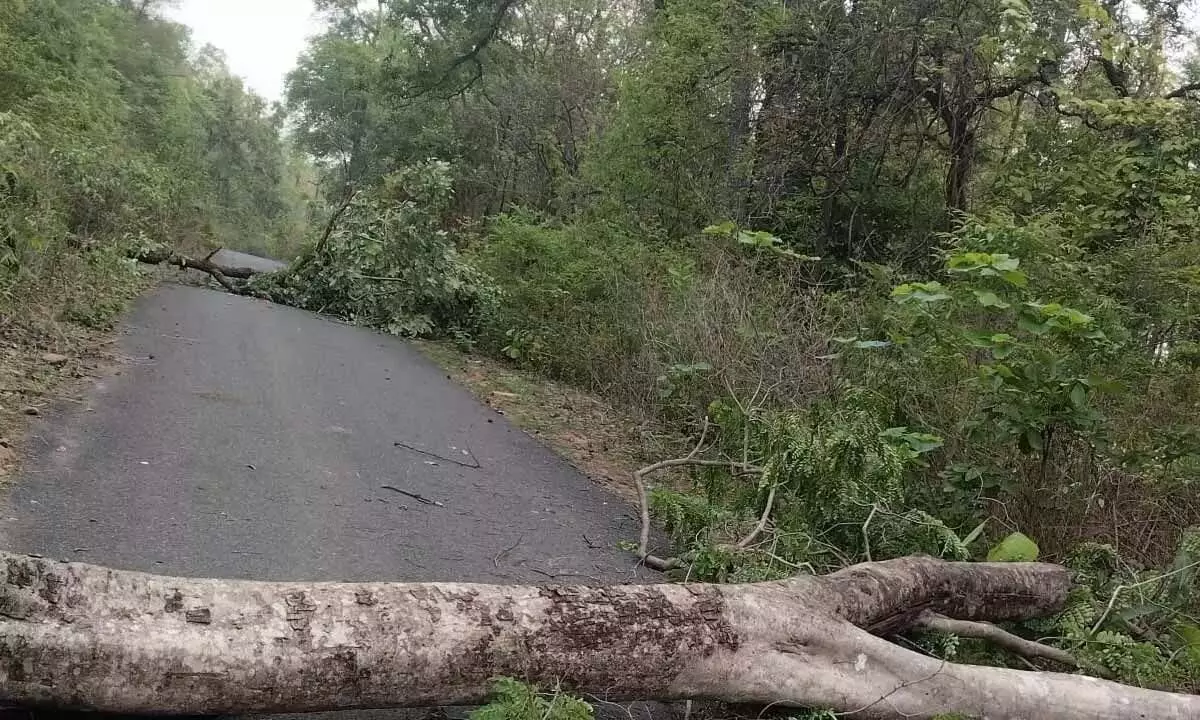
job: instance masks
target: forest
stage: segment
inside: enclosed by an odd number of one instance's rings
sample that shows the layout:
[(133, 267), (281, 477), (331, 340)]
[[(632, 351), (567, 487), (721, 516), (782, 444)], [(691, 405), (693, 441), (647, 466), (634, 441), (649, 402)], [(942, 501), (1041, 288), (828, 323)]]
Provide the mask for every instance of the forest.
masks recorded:
[[(272, 107), (245, 89), (213, 48), (199, 48), (149, 0), (11, 0), (0, 7), (0, 313), (39, 303), (77, 320), (109, 322), (131, 292), (139, 256), (163, 247), (201, 255), (222, 245), (292, 261), (285, 271), (257, 276), (238, 289), (399, 335), (435, 339), (586, 390), (687, 438), (670, 475), (637, 474), (648, 516), (672, 536), (671, 557), (651, 556), (645, 535), (628, 549), (675, 580), (746, 583), (834, 572), (861, 562), (925, 555), (954, 560), (1049, 561), (1069, 568), (1072, 586), (1062, 611), (1005, 627), (1051, 653), (1022, 654), (945, 623), (906, 633), (901, 643), (927, 656), (967, 664), (1077, 671), (1151, 689), (1200, 693), (1200, 313), (1200, 118), (1200, 12), (1183, 0), (316, 0), (324, 24), (288, 78), (284, 102)], [(799, 718), (837, 717), (817, 707)]]

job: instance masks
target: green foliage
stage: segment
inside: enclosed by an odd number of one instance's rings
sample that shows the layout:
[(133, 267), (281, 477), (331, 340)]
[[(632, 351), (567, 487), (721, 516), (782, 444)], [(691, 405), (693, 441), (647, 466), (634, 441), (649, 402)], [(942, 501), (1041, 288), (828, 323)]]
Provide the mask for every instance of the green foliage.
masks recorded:
[[(601, 223), (561, 224), (541, 221), (528, 214), (500, 216), (468, 252), (471, 261), (505, 290), (479, 333), (481, 345), (526, 366), (533, 367), (586, 384), (607, 382), (619, 375), (624, 359), (636, 355), (643, 341), (641, 327), (630, 319), (647, 300), (644, 282), (663, 259), (612, 225)], [(662, 391), (671, 392), (666, 384), (679, 373), (664, 373)]]
[[(122, 305), (124, 270), (104, 258), (127, 247), (127, 237), (143, 235), (153, 240), (202, 247), (216, 244), (269, 251), (297, 232), (295, 208), (308, 202), (303, 194), (287, 196), (282, 187), (290, 172), (304, 165), (290, 162), (280, 135), (280, 119), (267, 116), (265, 102), (245, 90), (211, 50), (193, 54), (183, 27), (129, 5), (98, 0), (48, 0), (5, 4), (0, 11), (0, 292), (8, 292), (15, 283), (49, 279), (64, 253), (85, 258), (91, 273), (107, 273), (111, 281), (88, 306), (66, 308), (67, 315), (86, 324), (106, 325)], [(49, 305), (66, 299), (47, 298)]]
[(1036, 543), (1023, 533), (1016, 532), (1007, 536), (993, 547), (987, 554), (987, 561), (992, 562), (1033, 562), (1038, 559), (1039, 549)]
[(1081, 545), (1067, 561), (1078, 583), (1066, 606), (1047, 630), (1061, 635), (1065, 646), (1085, 662), (1103, 668), (1123, 682), (1162, 688), (1200, 688), (1199, 629), (1195, 618), (1200, 606), (1200, 529), (1192, 528), (1182, 533), (1173, 562), (1163, 570), (1139, 571), (1122, 564), (1112, 547), (1093, 543)]
[(592, 707), (586, 702), (557, 690), (549, 695), (541, 693), (537, 688), (515, 679), (502, 677), (494, 681), (493, 696), (489, 703), (470, 712), (470, 720), (593, 720), (594, 715)]
[[(651, 508), (692, 559), (688, 572), (692, 578), (731, 582), (769, 579), (792, 575), (797, 567), (832, 569), (858, 558), (887, 558), (919, 553), (965, 560), (972, 556), (969, 547), (979, 533), (965, 539), (928, 512), (907, 508), (906, 472), (920, 464), (922, 455), (935, 449), (938, 443), (885, 428), (865, 410), (816, 408), (807, 413), (768, 413), (745, 416), (734, 406), (716, 402), (710, 409), (721, 430), (721, 444), (732, 456), (745, 449), (752, 464), (760, 468), (756, 483), (748, 484), (727, 468), (711, 468), (700, 474), (691, 493), (657, 488), (651, 494)], [(756, 522), (768, 496), (772, 496), (772, 528), (746, 549), (733, 546)]]
[(488, 279), (464, 261), (438, 222), (451, 194), (449, 168), (445, 163), (432, 162), (409, 167), (384, 177), (380, 185), (354, 198), (339, 218), (331, 233), (286, 271), (256, 278), (252, 287), (282, 302), (337, 316), (396, 335), (421, 336), (468, 333), (475, 329), (496, 299)]

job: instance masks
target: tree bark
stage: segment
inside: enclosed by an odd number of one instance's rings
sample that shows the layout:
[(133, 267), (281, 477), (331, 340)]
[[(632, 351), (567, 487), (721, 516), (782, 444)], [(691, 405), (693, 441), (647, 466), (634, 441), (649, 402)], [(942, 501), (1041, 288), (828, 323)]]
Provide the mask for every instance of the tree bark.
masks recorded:
[(172, 578), (0, 553), (0, 706), (45, 707), (125, 713), (218, 714), (477, 704), (487, 699), (491, 679), (500, 674), (569, 688), (609, 700), (706, 698), (741, 703), (828, 707), (862, 718), (927, 718), (950, 711), (999, 720), (1007, 718), (1200, 718), (1200, 697), (1143, 690), (1081, 676), (956, 665), (911, 652), (870, 633), (896, 633), (931, 613), (962, 620), (1011, 620), (1046, 615), (1062, 604), (1070, 585), (1066, 569), (1044, 564), (961, 564), (920, 557), (859, 565), (830, 575), (748, 585), (663, 585), (596, 587), (515, 587), (443, 583), (285, 583)]

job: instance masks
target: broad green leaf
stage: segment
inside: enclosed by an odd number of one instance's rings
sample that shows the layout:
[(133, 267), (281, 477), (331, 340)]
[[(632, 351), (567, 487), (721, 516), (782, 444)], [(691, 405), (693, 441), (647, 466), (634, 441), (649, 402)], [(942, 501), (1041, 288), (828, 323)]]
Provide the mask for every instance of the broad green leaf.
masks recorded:
[(980, 305), (987, 307), (992, 307), (1002, 309), (1009, 308), (1010, 304), (999, 298), (994, 292), (979, 290), (975, 290), (974, 293), (976, 298)]
[(1016, 270), (1008, 270), (1000, 273), (1000, 277), (1007, 283), (1016, 287), (1024, 288), (1028, 286), (1028, 278), (1022, 271)]
[(1018, 267), (1020, 263), (1019, 259), (1010, 256), (1006, 254), (995, 254), (990, 265), (997, 270), (1002, 271), (1015, 271)]
[(989, 551), (986, 559), (990, 562), (1033, 562), (1037, 560), (1039, 555), (1039, 549), (1036, 543), (1027, 536), (1019, 532), (1014, 532), (1002, 540)]
[(1200, 663), (1200, 628), (1195, 624), (1182, 622), (1174, 627), (1174, 631), (1182, 640), (1188, 654), (1193, 663)]
[(1022, 330), (1039, 336), (1044, 335), (1049, 332), (1050, 327), (1047, 323), (1041, 322), (1023, 313), (1018, 319), (1018, 327)]
[(945, 292), (945, 288), (938, 281), (923, 283), (907, 283), (899, 286), (892, 291), (892, 298), (899, 302), (908, 302), (913, 301), (923, 303), (932, 303), (951, 299), (950, 295)]
[(714, 235), (727, 236), (733, 235), (736, 231), (737, 227), (735, 223), (731, 221), (726, 221), (721, 223), (708, 226), (702, 230), (702, 234), (712, 236)]
[(992, 265), (993, 257), (991, 254), (978, 252), (966, 252), (951, 256), (947, 261), (947, 269), (953, 272), (965, 272)]
[(1041, 452), (1044, 448), (1044, 440), (1041, 430), (1036, 428), (1028, 428), (1019, 436), (1018, 445), (1022, 451), (1028, 453)]
[(980, 537), (987, 524), (987, 519), (979, 523), (972, 531), (962, 538), (962, 544), (967, 547)]

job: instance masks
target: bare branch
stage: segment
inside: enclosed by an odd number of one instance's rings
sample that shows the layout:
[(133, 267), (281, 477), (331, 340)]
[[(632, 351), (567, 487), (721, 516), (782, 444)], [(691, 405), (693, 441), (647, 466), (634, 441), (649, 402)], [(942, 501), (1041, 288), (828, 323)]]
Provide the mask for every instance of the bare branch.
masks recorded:
[(763, 510), (757, 523), (750, 533), (737, 543), (736, 547), (739, 549), (745, 549), (750, 545), (765, 528), (769, 520), (772, 510), (778, 486), (778, 483), (772, 483)]
[(926, 612), (919, 618), (918, 625), (925, 628), (969, 638), (982, 639), (1024, 658), (1037, 658), (1050, 660), (1074, 668), (1084, 667), (1073, 655), (1061, 649), (1022, 638), (990, 623), (952, 619), (936, 613)]
[(197, 259), (178, 254), (170, 250), (159, 250), (150, 252), (131, 254), (133, 259), (146, 264), (164, 264), (176, 266), (185, 269), (193, 269), (206, 272), (228, 291), (237, 294), (243, 294), (243, 288), (233, 283), (229, 278), (247, 279), (259, 273), (255, 269), (249, 268), (228, 267), (215, 264), (209, 260), (215, 252), (203, 259)]
[(1190, 93), (1200, 91), (1200, 82), (1194, 82), (1183, 85), (1166, 94), (1163, 98), (1170, 99), (1177, 99), (1181, 98), (1186, 99), (1191, 99)]
[[(698, 442), (686, 456), (657, 462), (634, 471), (632, 475), (638, 493), (641, 527), (638, 550), (638, 557), (649, 567), (661, 570), (673, 569), (682, 565), (678, 558), (663, 559), (650, 555), (648, 549), (651, 524), (645, 478), (649, 475), (670, 468), (690, 466), (707, 467), (725, 467), (734, 472), (745, 474), (760, 474), (763, 469), (747, 463), (729, 460), (711, 460), (701, 459), (696, 456), (703, 450), (710, 423), (707, 415), (703, 422), (702, 431)], [(774, 494), (773, 490), (766, 512), (769, 513)], [(757, 535), (757, 531), (745, 541), (747, 545)]]

